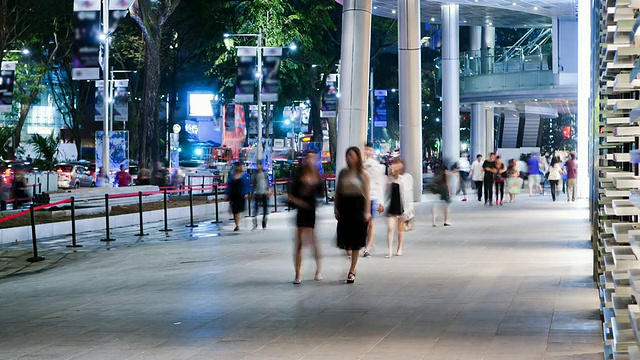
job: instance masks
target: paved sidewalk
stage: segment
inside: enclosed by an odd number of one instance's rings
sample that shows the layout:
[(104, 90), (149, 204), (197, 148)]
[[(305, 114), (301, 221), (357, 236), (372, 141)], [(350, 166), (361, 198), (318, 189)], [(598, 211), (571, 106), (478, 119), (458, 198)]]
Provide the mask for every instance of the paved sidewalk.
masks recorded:
[[(292, 286), (292, 213), (272, 215), (268, 230), (232, 232), (227, 223), (221, 229), (207, 222), (194, 229), (183, 228), (186, 222), (170, 224), (174, 231), (165, 235), (150, 227), (148, 237), (134, 237), (138, 229), (116, 229), (112, 245), (98, 242), (104, 233), (83, 234), (79, 242), (86, 246), (75, 252), (64, 248), (70, 238), (43, 240), (41, 246), (48, 262), (63, 254), (57, 264), (47, 271), (3, 278), (0, 283), (0, 359), (404, 359), (602, 359), (602, 338), (597, 293), (591, 281), (591, 260), (586, 203), (551, 202), (547, 197), (520, 197), (517, 203), (487, 209), (475, 201), (454, 203), (451, 227), (431, 227), (430, 203), (418, 205), (416, 229), (406, 234), (405, 256), (384, 259), (385, 227), (379, 218), (375, 256), (360, 260), (356, 285), (342, 284), (348, 268), (346, 257), (333, 247), (335, 225), (330, 207), (323, 208), (317, 231), (324, 255), (324, 281), (313, 282), (314, 265), (309, 253), (305, 253), (303, 285)], [(0, 251), (24, 251), (24, 244), (2, 247)], [(9, 264), (25, 261), (13, 258)]]

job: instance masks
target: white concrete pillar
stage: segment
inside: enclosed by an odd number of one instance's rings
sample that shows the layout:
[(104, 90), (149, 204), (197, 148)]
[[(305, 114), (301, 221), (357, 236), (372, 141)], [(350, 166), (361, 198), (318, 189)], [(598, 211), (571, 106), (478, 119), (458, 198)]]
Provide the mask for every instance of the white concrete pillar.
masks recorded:
[(362, 149), (366, 143), (368, 118), (368, 89), (370, 62), (371, 22), (372, 0), (345, 0), (343, 1), (340, 82), (340, 92), (339, 111), (337, 120), (338, 132), (336, 162), (337, 160), (337, 172), (345, 166), (345, 151), (352, 146), (356, 146)]
[(400, 128), (400, 144), (401, 154), (405, 162), (406, 170), (413, 177), (413, 200), (417, 202), (421, 201), (423, 183), (422, 178), (422, 134), (421, 89), (420, 34), (421, 27), (420, 18), (420, 0), (398, 0), (398, 40), (399, 62), (399, 106)]
[(497, 150), (497, 146), (495, 144), (495, 130), (494, 123), (495, 125), (494, 116), (494, 112), (493, 107), (486, 107), (485, 110), (486, 138), (486, 146), (485, 157), (489, 155), (491, 152), (495, 152)]
[(470, 32), (469, 43), (468, 64), (468, 68), (470, 72), (474, 75), (479, 74), (481, 70), (481, 63), (482, 33), (482, 26), (469, 26)]
[(443, 160), (448, 166), (459, 159), (460, 153), (459, 84), (460, 69), (459, 50), (459, 4), (441, 4), (442, 32), (442, 112), (443, 116), (442, 123), (442, 146)]
[(486, 112), (484, 103), (474, 103), (471, 107), (471, 137), (470, 156), (473, 160), (479, 154), (486, 158), (488, 154), (486, 153), (488, 136), (487, 131), (487, 122), (485, 118)]
[(482, 56), (482, 73), (484, 74), (493, 72), (493, 66), (495, 59), (495, 28), (492, 26), (484, 26), (483, 28), (481, 56)]
[(553, 74), (558, 74), (559, 70), (558, 64), (559, 54), (559, 22), (557, 17), (552, 18), (552, 57), (552, 69)]

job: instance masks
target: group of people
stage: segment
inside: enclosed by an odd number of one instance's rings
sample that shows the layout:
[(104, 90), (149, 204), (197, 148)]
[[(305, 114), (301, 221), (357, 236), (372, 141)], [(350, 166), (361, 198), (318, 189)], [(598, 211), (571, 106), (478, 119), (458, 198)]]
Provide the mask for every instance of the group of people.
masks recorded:
[(495, 191), (495, 204), (500, 206), (504, 205), (505, 190), (509, 197), (509, 203), (515, 201), (516, 195), (519, 194), (522, 186), (522, 180), (520, 176), (520, 170), (515, 159), (510, 159), (506, 166), (500, 156), (490, 152), (489, 158), (484, 161), (481, 154), (476, 155), (476, 159), (470, 167), (470, 175), (477, 191), (477, 200), (481, 203), (484, 197), (484, 204), (488, 206), (493, 206), (494, 202), (494, 189)]
[(559, 155), (551, 156), (551, 161), (548, 162), (546, 156), (539, 157), (536, 153), (527, 160), (528, 174), (529, 196), (540, 194), (544, 194), (544, 186), (547, 180), (549, 182), (552, 201), (556, 201), (558, 189), (561, 182), (563, 186), (562, 190), (567, 196), (567, 202), (571, 201), (575, 203), (577, 190), (577, 171), (578, 167), (575, 154), (571, 152), (564, 163)]

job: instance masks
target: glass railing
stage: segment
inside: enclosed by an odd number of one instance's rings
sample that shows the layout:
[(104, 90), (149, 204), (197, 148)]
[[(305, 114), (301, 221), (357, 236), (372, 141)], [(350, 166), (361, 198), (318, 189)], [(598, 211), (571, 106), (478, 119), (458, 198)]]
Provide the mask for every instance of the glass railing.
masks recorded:
[[(465, 52), (460, 54), (460, 77), (467, 77), (492, 74), (503, 74), (519, 72), (527, 72), (552, 70), (552, 57), (550, 52), (543, 52), (540, 47), (532, 52), (517, 46), (516, 48), (504, 48), (494, 54), (483, 54), (479, 51)], [(438, 70), (438, 79), (441, 79), (441, 59), (436, 59), (436, 66)]]

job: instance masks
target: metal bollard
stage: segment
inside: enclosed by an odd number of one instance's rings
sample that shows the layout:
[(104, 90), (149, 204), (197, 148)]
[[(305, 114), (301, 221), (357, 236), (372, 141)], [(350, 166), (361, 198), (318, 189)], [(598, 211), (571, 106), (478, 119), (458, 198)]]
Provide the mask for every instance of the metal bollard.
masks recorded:
[(109, 195), (105, 193), (105, 214), (106, 234), (106, 238), (100, 240), (100, 241), (107, 242), (115, 241), (115, 239), (111, 238), (110, 235), (110, 231), (109, 210)]
[[(290, 193), (291, 191), (291, 183), (290, 179), (287, 179), (287, 193)], [(288, 200), (287, 202), (287, 207), (286, 211), (292, 211), (291, 204)]]
[(37, 262), (45, 260), (45, 258), (40, 256), (38, 256), (37, 243), (36, 235), (35, 214), (34, 206), (32, 203), (30, 206), (30, 215), (31, 225), (32, 239), (33, 253), (33, 257), (28, 258), (27, 261), (30, 262)]
[(210, 222), (213, 224), (219, 224), (223, 222), (219, 220), (219, 203), (218, 192), (219, 190), (218, 185), (214, 185), (214, 189), (215, 193), (214, 197), (215, 201), (215, 221)]
[(190, 224), (188, 225), (185, 227), (192, 228), (198, 227), (198, 225), (194, 225), (193, 206), (193, 191), (191, 187), (189, 187), (189, 198), (190, 218)]
[(274, 213), (276, 213), (278, 212), (277, 205), (277, 183), (275, 179), (274, 179), (273, 183), (273, 187), (274, 203)]
[(138, 234), (135, 234), (135, 236), (145, 236), (149, 235), (148, 233), (144, 233), (143, 226), (143, 201), (142, 196), (143, 198), (143, 194), (140, 190), (138, 193), (139, 201), (139, 226), (140, 230)]
[(329, 203), (328, 188), (328, 182), (326, 178), (324, 180), (325, 199), (325, 204), (327, 204)]
[(171, 229), (169, 229), (168, 226), (168, 206), (167, 195), (167, 191), (168, 190), (164, 189), (164, 195), (163, 193), (164, 198), (163, 200), (164, 206), (164, 210), (163, 208), (164, 214), (164, 229), (159, 230), (162, 232), (169, 232), (173, 230)]
[(252, 205), (253, 191), (250, 191), (248, 195), (249, 195), (246, 200), (247, 201), (248, 209), (248, 215), (244, 216), (247, 217), (251, 217), (252, 215), (251, 209)]
[(75, 198), (71, 196), (71, 216), (72, 236), (72, 244), (70, 245), (65, 246), (69, 248), (74, 248), (83, 247), (83, 245), (77, 245), (76, 228), (75, 205)]

